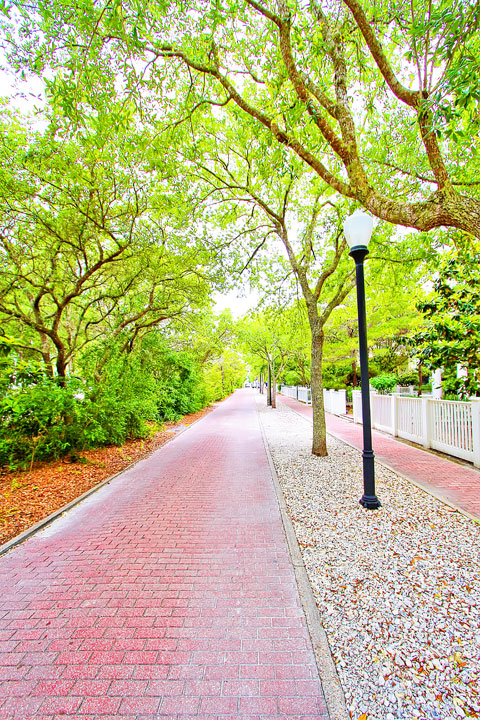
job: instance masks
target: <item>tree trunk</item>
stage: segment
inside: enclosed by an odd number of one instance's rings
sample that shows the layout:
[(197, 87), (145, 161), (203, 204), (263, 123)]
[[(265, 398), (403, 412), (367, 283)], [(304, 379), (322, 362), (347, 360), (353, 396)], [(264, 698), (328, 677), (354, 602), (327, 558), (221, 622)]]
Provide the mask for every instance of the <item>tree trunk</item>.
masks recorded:
[(272, 367), (271, 380), (271, 404), (272, 408), (276, 408), (276, 376), (273, 368)]
[(352, 361), (352, 373), (353, 375), (352, 382), (354, 390), (357, 387), (358, 383), (356, 360), (355, 357)]
[(44, 363), (46, 375), (50, 378), (54, 377), (53, 376), (53, 370), (51, 358), (48, 352), (46, 354), (42, 352), (42, 358)]
[(324, 408), (322, 364), (324, 335), (323, 328), (319, 325), (318, 320), (311, 323), (312, 342), (311, 347), (311, 384), (312, 398), (313, 420), (313, 431), (312, 454), (319, 456), (327, 456), (325, 411)]
[(56, 366), (59, 383), (62, 387), (65, 386), (67, 363), (65, 360), (65, 356), (63, 352), (59, 351), (57, 355)]
[(307, 379), (307, 374), (305, 365), (305, 361), (300, 364), (299, 362), (299, 365), (301, 373), (301, 383), (304, 387), (310, 385), (308, 377)]
[(225, 378), (224, 373), (223, 364), (220, 364), (221, 375), (222, 387), (222, 394), (224, 398), (226, 396), (225, 387)]
[(418, 381), (419, 387), (418, 392), (418, 396), (419, 398), (422, 394), (423, 377), (422, 370), (422, 366), (421, 361), (419, 361), (418, 368)]
[(44, 363), (47, 376), (52, 377), (53, 373), (52, 360), (50, 352), (50, 347), (48, 337), (44, 333), (40, 333), (42, 352), (41, 351), (42, 358)]

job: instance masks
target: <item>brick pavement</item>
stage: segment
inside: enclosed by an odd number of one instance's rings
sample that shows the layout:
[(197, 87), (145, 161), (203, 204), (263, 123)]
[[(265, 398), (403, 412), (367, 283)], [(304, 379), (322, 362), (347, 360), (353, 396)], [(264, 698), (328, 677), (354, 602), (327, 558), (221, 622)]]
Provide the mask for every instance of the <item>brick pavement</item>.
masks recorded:
[[(377, 459), (416, 484), (449, 503), (460, 508), (480, 520), (480, 471), (476, 469), (394, 439), (395, 438), (373, 430), (372, 435), (374, 452)], [(363, 446), (362, 426), (336, 416), (326, 413), (327, 431), (361, 450)], [(286, 396), (277, 396), (281, 401), (311, 421), (312, 417), (312, 408)]]
[(255, 409), (254, 393), (239, 391), (181, 436), (109, 483), (56, 522), (0, 558), (0, 718), (51, 720), (73, 716), (79, 720), (151, 720), (155, 718), (186, 718), (324, 720), (328, 717), (287, 547)]

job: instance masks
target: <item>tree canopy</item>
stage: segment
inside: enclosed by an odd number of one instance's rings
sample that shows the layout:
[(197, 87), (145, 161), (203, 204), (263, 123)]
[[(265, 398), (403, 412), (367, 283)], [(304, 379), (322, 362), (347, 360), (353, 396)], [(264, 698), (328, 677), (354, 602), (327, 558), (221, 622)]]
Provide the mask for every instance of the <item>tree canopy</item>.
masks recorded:
[(51, 68), (55, 76), (48, 80), (48, 92), (61, 111), (81, 123), (91, 110), (104, 111), (115, 86), (123, 88), (122, 102), (110, 110), (121, 115), (137, 107), (150, 119), (168, 107), (177, 123), (209, 105), (216, 117), (232, 105), (272, 142), (287, 147), (331, 189), (387, 221), (424, 231), (443, 226), (459, 228), (478, 237), (480, 230), (478, 183), (478, 77), (477, 68), (479, 10), (475, 0), (450, 0), (433, 5), (427, 0), (401, 4), (339, 0), (327, 4), (314, 0), (306, 5), (292, 0), (206, 2), (200, 7), (170, 0), (91, 4), (87, 2), (73, 8), (67, 0), (37, 0), (33, 5), (17, 0), (6, 27), (15, 62), (39, 73)]
[[(80, 1), (13, 0), (0, 17), (4, 54), (21, 84), (36, 75), (45, 90), (27, 119), (6, 108), (0, 132), (0, 312), (5, 394), (34, 382), (59, 385), (71, 404), (59, 414), (72, 417), (72, 392), (98, 403), (108, 385), (133, 408), (132, 386), (145, 401), (136, 419), (171, 417), (186, 407), (187, 387), (193, 405), (222, 397), (241, 383), (247, 371), (238, 349), (243, 348), (251, 365), (266, 363), (278, 375), (287, 372), (311, 383), (314, 415), (313, 453), (327, 453), (322, 391), (325, 362), (351, 364), (344, 376), (356, 376), (355, 327), (352, 311), (353, 268), (342, 232), (343, 219), (359, 205), (378, 218), (367, 264), (370, 340), (378, 370), (403, 367), (405, 350), (394, 340), (415, 325), (414, 299), (422, 301), (432, 269), (453, 246), (472, 247), (480, 232), (480, 204), (478, 176), (478, 7), (474, 0), (433, 3), (423, 0), (398, 5), (382, 0), (312, 0), (306, 5), (294, 0), (205, 0), (201, 6), (169, 0)], [(211, 312), (213, 290), (232, 288), (245, 280), (262, 294), (261, 308), (238, 325), (228, 313), (216, 318)], [(167, 393), (167, 367), (172, 379)]]

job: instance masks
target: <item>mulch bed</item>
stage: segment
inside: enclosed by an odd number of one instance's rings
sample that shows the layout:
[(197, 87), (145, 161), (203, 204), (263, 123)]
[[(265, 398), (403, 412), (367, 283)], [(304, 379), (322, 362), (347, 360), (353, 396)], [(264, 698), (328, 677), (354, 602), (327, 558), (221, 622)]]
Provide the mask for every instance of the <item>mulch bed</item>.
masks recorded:
[(104, 480), (154, 452), (172, 438), (181, 427), (189, 425), (209, 413), (214, 407), (207, 407), (200, 411), (183, 417), (178, 423), (166, 423), (161, 430), (145, 440), (131, 440), (122, 446), (109, 446), (93, 450), (88, 450), (81, 453), (82, 462), (72, 463), (65, 459), (52, 462), (35, 463), (31, 471), (19, 472), (7, 472), (0, 476), (0, 545), (19, 534)]

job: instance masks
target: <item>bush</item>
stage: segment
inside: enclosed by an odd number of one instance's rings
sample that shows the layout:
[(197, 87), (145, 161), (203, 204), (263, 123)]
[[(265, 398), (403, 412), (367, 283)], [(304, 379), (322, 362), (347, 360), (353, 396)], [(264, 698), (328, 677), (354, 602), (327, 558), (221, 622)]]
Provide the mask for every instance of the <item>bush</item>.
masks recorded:
[(418, 372), (414, 371), (404, 372), (399, 374), (397, 380), (397, 384), (403, 386), (418, 385)]
[(338, 390), (345, 389), (346, 387), (345, 383), (332, 381), (327, 381), (329, 382), (324, 383), (324, 388), (328, 390), (332, 389), (333, 390)]
[(302, 383), (300, 375), (297, 371), (293, 370), (289, 370), (284, 373), (283, 382), (282, 384), (289, 386), (300, 386)]
[[(336, 389), (344, 388), (345, 386), (353, 381), (352, 362), (350, 361), (344, 361), (346, 362), (332, 363), (325, 363), (322, 370), (323, 376), (324, 387)], [(358, 378), (360, 375), (360, 370), (358, 367)]]
[(156, 403), (159, 420), (174, 421), (184, 415), (196, 412), (207, 404), (206, 389), (201, 377), (193, 360), (185, 353), (174, 353), (165, 351), (161, 360), (161, 364), (156, 373)]
[(0, 465), (24, 466), (36, 459), (57, 458), (66, 453), (76, 442), (75, 436), (82, 424), (82, 420), (79, 416), (78, 400), (74, 397), (79, 391), (79, 381), (69, 381), (63, 386), (55, 379), (44, 377), (37, 383), (22, 387), (9, 388), (0, 400)]
[(111, 444), (123, 444), (128, 438), (143, 437), (148, 434), (147, 420), (155, 420), (157, 416), (155, 398), (146, 396), (128, 397), (126, 392), (118, 392), (119, 388), (110, 388), (95, 395), (77, 379), (67, 379), (63, 385), (55, 378), (44, 378), (36, 384), (21, 388), (11, 388), (0, 401), (1, 426), (0, 431), (0, 464), (12, 467), (28, 467), (35, 460), (56, 459), (75, 451)]
[[(80, 369), (85, 379), (73, 378), (60, 379), (46, 375), (44, 368), (33, 363), (19, 363), (18, 359), (0, 358), (0, 465), (15, 468), (28, 467), (35, 460), (55, 459), (70, 454), (75, 455), (83, 450), (112, 444), (121, 445), (131, 438), (145, 437), (150, 433), (152, 424), (175, 419), (198, 410), (208, 404), (206, 385), (192, 356), (187, 353), (175, 352), (166, 347), (161, 337), (153, 335), (146, 337), (137, 350), (129, 354), (118, 352), (119, 345), (105, 343), (91, 348), (82, 360)], [(232, 382), (227, 372), (226, 382), (229, 388)]]
[(398, 376), (391, 374), (380, 374), (370, 379), (371, 386), (375, 388), (378, 392), (382, 394), (386, 394), (393, 391), (393, 390), (398, 383)]
[(387, 348), (380, 348), (376, 350), (371, 361), (372, 370), (374, 367), (378, 374), (389, 375), (397, 373), (399, 368), (405, 365), (407, 357), (404, 353), (399, 352), (398, 347), (391, 347)]

